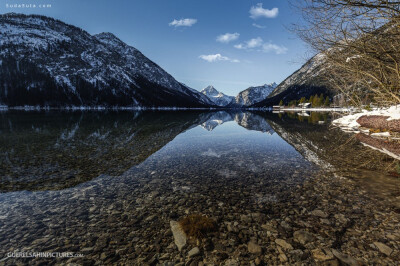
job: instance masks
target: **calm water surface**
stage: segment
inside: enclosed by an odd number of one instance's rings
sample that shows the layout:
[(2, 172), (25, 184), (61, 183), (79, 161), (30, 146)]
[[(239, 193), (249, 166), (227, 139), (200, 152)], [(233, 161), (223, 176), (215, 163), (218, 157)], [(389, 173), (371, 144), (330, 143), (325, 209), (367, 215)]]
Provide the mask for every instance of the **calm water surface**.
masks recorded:
[[(1, 263), (29, 262), (128, 263), (136, 264), (186, 261), (185, 257), (177, 259), (169, 222), (192, 213), (202, 213), (214, 218), (221, 226), (219, 235), (214, 236), (212, 249), (222, 248), (228, 257), (218, 258), (222, 261), (229, 259), (237, 247), (260, 235), (252, 223), (264, 224), (266, 214), (277, 215), (282, 211), (282, 205), (292, 201), (297, 189), (320, 172), (347, 177), (378, 197), (399, 197), (399, 182), (387, 174), (393, 160), (373, 151), (368, 151), (348, 135), (329, 127), (330, 116), (323, 114), (302, 115), (220, 111), (216, 112), (141, 112), (70, 112), (27, 113), (11, 112), (0, 113), (0, 255)], [(26, 259), (6, 258), (6, 254), (13, 251), (60, 252), (75, 252), (83, 254), (83, 258), (49, 260), (44, 258)], [(225, 237), (224, 226), (238, 221), (246, 223), (243, 233), (236, 238)]]

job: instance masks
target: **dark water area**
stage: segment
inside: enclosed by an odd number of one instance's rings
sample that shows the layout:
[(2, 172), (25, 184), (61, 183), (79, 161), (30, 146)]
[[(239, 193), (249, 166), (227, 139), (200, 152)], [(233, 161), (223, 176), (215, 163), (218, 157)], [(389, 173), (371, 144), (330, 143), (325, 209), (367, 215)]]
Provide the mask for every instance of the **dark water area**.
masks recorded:
[[(361, 263), (394, 263), (399, 257), (399, 213), (400, 181), (389, 174), (396, 166), (396, 161), (385, 155), (360, 145), (352, 136), (330, 126), (332, 115), (325, 113), (313, 113), (217, 112), (1, 112), (0, 118), (0, 264), (27, 263), (54, 263), (156, 265), (222, 265), (294, 263), (312, 264), (321, 262), (344, 263), (339, 256), (344, 254)], [(175, 245), (170, 223), (191, 214), (204, 214), (216, 221), (218, 229), (200, 240), (190, 239), (180, 252)], [(48, 252), (70, 252), (80, 254), (77, 258), (15, 258), (6, 256), (15, 251)], [(312, 241), (300, 241), (296, 232), (304, 230), (312, 234)], [(391, 249), (390, 255), (384, 254), (376, 241)], [(195, 246), (199, 248), (199, 254), (187, 255)], [(256, 244), (261, 250), (249, 248), (249, 242)]]

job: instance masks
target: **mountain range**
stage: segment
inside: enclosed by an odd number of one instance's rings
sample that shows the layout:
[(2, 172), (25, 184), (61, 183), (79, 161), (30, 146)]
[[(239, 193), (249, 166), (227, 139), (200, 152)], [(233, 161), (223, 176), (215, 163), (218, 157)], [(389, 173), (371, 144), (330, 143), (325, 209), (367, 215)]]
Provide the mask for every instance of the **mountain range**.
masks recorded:
[(211, 85), (203, 89), (201, 92), (209, 98), (218, 106), (222, 107), (235, 108), (246, 107), (259, 102), (267, 98), (267, 97), (277, 86), (276, 82), (275, 83), (267, 84), (259, 86), (250, 87), (242, 91), (235, 97), (226, 95), (216, 89)]
[(36, 105), (45, 106), (110, 106), (154, 107), (206, 107), (213, 106), (212, 102), (202, 94), (177, 81), (163, 69), (143, 55), (140, 51), (126, 44), (111, 33), (101, 33), (93, 36), (81, 29), (48, 17), (34, 15), (6, 14), (0, 16), (0, 85), (0, 103), (10, 106)]
[(320, 79), (326, 68), (323, 55), (317, 55), (279, 85), (275, 83), (252, 87), (241, 92), (235, 97), (226, 95), (210, 85), (200, 92), (181, 83), (135, 48), (126, 44), (111, 33), (103, 33), (92, 35), (79, 28), (45, 16), (9, 13), (0, 16), (0, 105), (10, 106), (75, 107), (87, 106), (149, 108), (171, 108), (175, 107), (190, 108), (217, 108), (268, 107), (282, 100), (286, 102), (319, 93), (330, 92)]

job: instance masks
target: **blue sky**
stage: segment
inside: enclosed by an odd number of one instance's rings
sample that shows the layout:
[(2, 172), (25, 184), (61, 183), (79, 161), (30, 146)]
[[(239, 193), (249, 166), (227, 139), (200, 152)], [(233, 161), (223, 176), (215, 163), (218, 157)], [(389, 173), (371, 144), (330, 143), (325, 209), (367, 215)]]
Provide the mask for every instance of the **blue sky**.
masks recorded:
[(29, 0), (28, 3), (50, 3), (52, 8), (5, 8), (6, 4), (27, 3), (27, 0), (1, 0), (0, 12), (33, 13), (47, 15), (82, 28), (92, 34), (103, 32), (111, 32), (127, 43), (137, 48), (180, 81), (198, 90), (212, 84), (218, 89), (229, 95), (234, 95), (250, 86), (282, 81), (304, 63), (307, 49), (305, 45), (286, 29), (290, 24), (299, 20), (299, 16), (289, 6), (288, 1), (282, 0), (178, 0)]

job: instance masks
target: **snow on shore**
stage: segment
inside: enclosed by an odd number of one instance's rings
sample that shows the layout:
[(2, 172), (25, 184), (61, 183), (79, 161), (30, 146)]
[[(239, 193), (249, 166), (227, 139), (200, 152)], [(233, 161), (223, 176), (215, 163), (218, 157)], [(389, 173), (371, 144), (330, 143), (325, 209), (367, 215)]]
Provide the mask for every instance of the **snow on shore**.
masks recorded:
[(346, 131), (355, 132), (359, 132), (359, 127), (361, 126), (357, 121), (360, 117), (365, 116), (388, 116), (387, 121), (400, 119), (400, 105), (396, 105), (398, 106), (394, 106), (387, 108), (378, 108), (371, 111), (363, 110), (362, 112), (345, 116), (342, 117), (333, 121), (332, 124), (339, 127), (343, 130)]
[(354, 109), (348, 108), (315, 108), (308, 108), (290, 107), (284, 107), (278, 110), (286, 111), (290, 111), (305, 112), (350, 112)]

